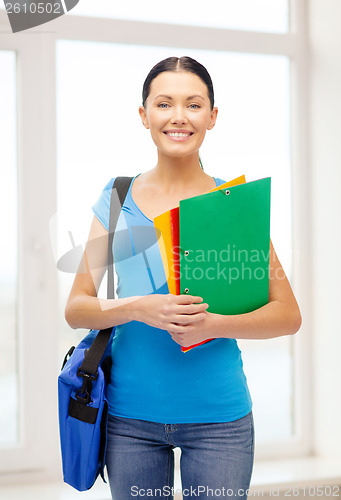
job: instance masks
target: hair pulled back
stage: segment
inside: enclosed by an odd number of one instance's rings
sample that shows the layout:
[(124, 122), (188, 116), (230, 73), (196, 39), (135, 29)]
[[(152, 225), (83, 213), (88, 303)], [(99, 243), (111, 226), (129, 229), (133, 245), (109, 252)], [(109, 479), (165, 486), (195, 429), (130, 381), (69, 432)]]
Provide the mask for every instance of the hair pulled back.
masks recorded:
[(190, 72), (196, 75), (206, 84), (210, 101), (211, 109), (212, 110), (214, 106), (214, 93), (212, 80), (208, 72), (204, 66), (194, 59), (193, 58), (186, 56), (181, 57), (170, 57), (163, 60), (156, 64), (151, 70), (147, 76), (143, 85), (142, 96), (142, 103), (144, 107), (150, 92), (151, 82), (162, 72), (171, 71), (173, 72), (184, 71)]

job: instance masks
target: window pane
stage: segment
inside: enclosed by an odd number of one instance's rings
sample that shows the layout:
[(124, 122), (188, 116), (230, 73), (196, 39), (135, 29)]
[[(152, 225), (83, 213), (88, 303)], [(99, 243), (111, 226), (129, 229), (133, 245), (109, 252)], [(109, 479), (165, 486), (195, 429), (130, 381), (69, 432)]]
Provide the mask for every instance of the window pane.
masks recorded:
[(288, 31), (288, 0), (212, 0), (208, 6), (207, 2), (192, 0), (183, 1), (179, 0), (174, 0), (169, 8), (160, 8), (159, 0), (149, 0), (147, 9), (146, 3), (138, 0), (132, 0), (128, 2), (114, 2), (110, 0), (102, 0), (98, 2), (91, 0), (81, 0), (74, 9), (70, 11), (70, 14), (131, 20), (197, 26), (269, 32), (283, 33)]
[[(143, 82), (151, 67), (165, 57), (176, 55), (190, 55), (205, 65), (211, 74), (215, 87), (216, 104), (219, 110), (217, 123), (213, 130), (208, 132), (201, 153), (205, 171), (211, 175), (229, 180), (245, 173), (247, 182), (270, 175), (272, 180), (271, 235), (276, 251), (290, 280), (291, 274), (291, 211), (289, 117), (289, 60), (285, 57), (182, 49), (116, 44), (104, 44), (85, 42), (59, 41), (57, 47), (58, 173), (58, 211), (68, 214), (60, 228), (59, 239), (64, 241), (64, 252), (71, 248), (68, 230), (73, 232), (76, 246), (86, 241), (92, 215), (91, 207), (110, 178), (119, 175), (133, 175), (153, 168), (157, 160), (155, 147), (147, 131), (143, 127), (138, 113)], [(238, 341), (243, 353), (244, 365), (254, 403), (258, 442), (289, 437), (292, 431), (292, 375), (291, 338), (284, 338), (265, 341)], [(66, 284), (61, 300), (63, 307), (74, 276), (59, 272), (60, 280)], [(65, 335), (71, 340), (70, 329), (65, 327)]]
[(15, 52), (9, 51), (0, 51), (0, 110), (0, 135), (1, 139), (0, 158), (0, 212), (2, 216), (1, 220), (0, 259), (0, 314), (1, 320), (0, 343), (0, 401), (7, 403), (1, 405), (0, 420), (0, 447), (14, 445), (18, 440), (18, 384), (17, 361), (17, 320), (16, 316), (17, 304), (17, 211), (16, 133), (16, 61)]

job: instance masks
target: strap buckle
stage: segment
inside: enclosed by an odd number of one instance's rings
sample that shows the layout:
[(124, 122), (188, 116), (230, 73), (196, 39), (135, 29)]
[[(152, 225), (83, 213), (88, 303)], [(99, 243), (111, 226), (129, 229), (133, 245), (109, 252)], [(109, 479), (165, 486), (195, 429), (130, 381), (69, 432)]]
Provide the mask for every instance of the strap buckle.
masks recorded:
[(77, 376), (81, 377), (84, 379), (86, 379), (92, 381), (96, 381), (98, 377), (98, 371), (94, 374), (88, 373), (84, 371), (83, 372), (80, 368), (80, 366), (77, 371)]
[(92, 389), (92, 382), (97, 380), (98, 376), (98, 372), (97, 371), (95, 375), (79, 370), (81, 369), (79, 367), (77, 371), (77, 376), (82, 377), (83, 380), (82, 387), (76, 391), (75, 396), (78, 402), (79, 402), (86, 405), (92, 403), (91, 395)]
[(92, 381), (89, 379), (83, 378), (83, 383), (81, 388), (76, 391), (75, 396), (76, 400), (81, 403), (86, 405), (92, 403), (91, 395), (92, 387)]

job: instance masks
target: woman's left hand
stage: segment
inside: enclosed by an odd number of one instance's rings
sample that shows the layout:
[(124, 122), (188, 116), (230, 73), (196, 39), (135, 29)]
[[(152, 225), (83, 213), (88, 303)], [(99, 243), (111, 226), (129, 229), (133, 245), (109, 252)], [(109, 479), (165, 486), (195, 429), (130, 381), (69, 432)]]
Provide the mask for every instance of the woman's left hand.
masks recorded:
[(179, 325), (175, 323), (171, 330), (167, 330), (170, 335), (174, 341), (184, 347), (188, 347), (192, 345), (197, 344), (206, 340), (214, 338), (213, 331), (214, 331), (212, 326), (213, 314), (206, 311), (203, 313), (203, 319), (188, 327), (186, 333), (182, 332), (183, 328), (181, 327), (184, 325)]

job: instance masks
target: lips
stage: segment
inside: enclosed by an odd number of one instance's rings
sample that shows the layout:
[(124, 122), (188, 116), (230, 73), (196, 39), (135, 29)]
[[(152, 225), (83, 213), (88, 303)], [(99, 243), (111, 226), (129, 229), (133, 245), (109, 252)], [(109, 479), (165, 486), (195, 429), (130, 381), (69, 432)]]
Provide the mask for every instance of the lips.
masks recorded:
[(180, 129), (170, 129), (172, 130), (168, 130), (164, 131), (164, 133), (169, 139), (178, 141), (182, 141), (187, 139), (193, 135), (193, 132), (192, 132), (188, 130)]
[(194, 133), (190, 131), (185, 129), (168, 129), (170, 130), (166, 130), (163, 132), (167, 135), (175, 135), (173, 134), (184, 136), (192, 135)]

